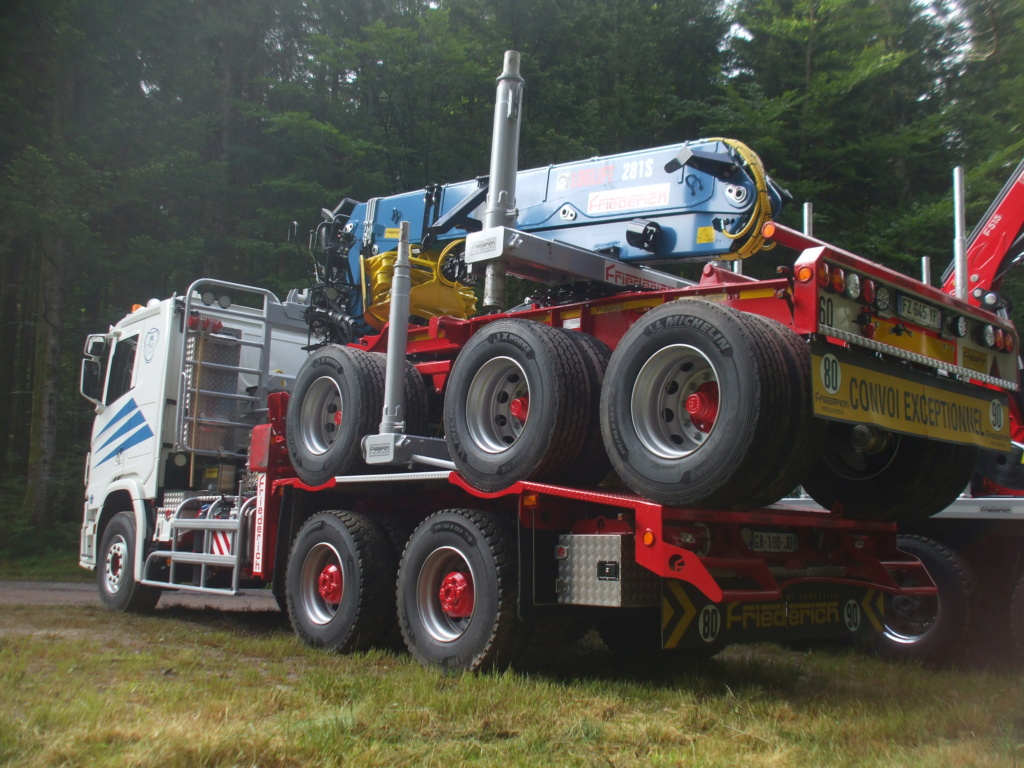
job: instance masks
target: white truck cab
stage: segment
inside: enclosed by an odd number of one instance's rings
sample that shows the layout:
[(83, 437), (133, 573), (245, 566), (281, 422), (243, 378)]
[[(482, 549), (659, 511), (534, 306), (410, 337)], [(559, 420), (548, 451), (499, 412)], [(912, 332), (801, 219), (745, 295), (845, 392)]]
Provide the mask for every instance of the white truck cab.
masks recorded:
[[(307, 356), (309, 336), (303, 313), (308, 303), (303, 293), (291, 292), (284, 303), (264, 289), (211, 280), (195, 282), (185, 295), (141, 304), (104, 334), (90, 335), (86, 341), (80, 379), (81, 394), (95, 404), (95, 417), (86, 468), (85, 510), (81, 535), (80, 564), (94, 569), (97, 549), (107, 522), (118, 512), (132, 513), (139, 536), (170, 536), (169, 530), (160, 526), (158, 510), (178, 507), (187, 497), (205, 494), (231, 494), (241, 479), (251, 427), (266, 420), (266, 396), (273, 391), (289, 390), (295, 374)], [(136, 577), (140, 579), (143, 547), (136, 547)]]

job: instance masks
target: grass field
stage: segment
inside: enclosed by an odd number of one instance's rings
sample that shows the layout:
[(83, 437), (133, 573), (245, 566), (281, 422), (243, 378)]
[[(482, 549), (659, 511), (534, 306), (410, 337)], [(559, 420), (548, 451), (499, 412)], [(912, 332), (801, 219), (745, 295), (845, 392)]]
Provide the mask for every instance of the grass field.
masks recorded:
[(78, 552), (58, 552), (18, 558), (0, 559), (0, 580), (53, 581), (67, 581), (86, 582), (95, 580), (94, 572), (83, 569), (78, 564)]
[(0, 764), (15, 766), (344, 766), (826, 766), (1024, 766), (1024, 694), (1020, 670), (935, 671), (908, 664), (894, 664), (847, 649), (825, 648), (797, 651), (767, 645), (728, 649), (717, 658), (690, 667), (674, 656), (627, 665), (617, 664), (592, 636), (550, 659), (503, 675), (447, 676), (421, 668), (407, 657), (380, 652), (343, 657), (316, 652), (301, 646), (280, 614), (166, 609), (148, 617), (112, 614), (98, 607), (35, 607), (14, 605), (0, 613)]

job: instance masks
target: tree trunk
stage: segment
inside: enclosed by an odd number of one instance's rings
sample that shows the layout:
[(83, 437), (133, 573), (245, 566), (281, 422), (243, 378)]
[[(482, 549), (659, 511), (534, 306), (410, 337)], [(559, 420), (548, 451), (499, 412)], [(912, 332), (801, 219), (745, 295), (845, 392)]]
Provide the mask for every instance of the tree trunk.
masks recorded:
[(31, 424), (25, 497), (23, 504), (23, 514), (31, 520), (36, 530), (45, 531), (54, 519), (51, 501), (57, 484), (56, 467), (61, 348), (63, 282), (66, 259), (66, 246), (59, 237), (43, 235), (36, 298), (36, 336), (34, 369), (35, 377), (32, 397)]

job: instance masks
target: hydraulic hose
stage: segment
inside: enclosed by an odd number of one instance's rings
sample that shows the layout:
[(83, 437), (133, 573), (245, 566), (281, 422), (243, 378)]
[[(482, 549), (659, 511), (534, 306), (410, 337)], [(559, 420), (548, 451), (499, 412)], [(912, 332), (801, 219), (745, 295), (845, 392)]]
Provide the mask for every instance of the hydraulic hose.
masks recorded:
[(761, 232), (764, 224), (771, 219), (771, 203), (768, 191), (767, 175), (759, 156), (743, 142), (733, 139), (719, 137), (710, 139), (712, 141), (720, 141), (732, 149), (740, 156), (755, 187), (755, 199), (748, 220), (738, 233), (730, 233), (723, 230), (722, 234), (729, 239), (734, 240), (747, 239), (727, 259), (745, 259), (762, 250), (769, 250), (774, 247), (774, 243), (767, 244)]

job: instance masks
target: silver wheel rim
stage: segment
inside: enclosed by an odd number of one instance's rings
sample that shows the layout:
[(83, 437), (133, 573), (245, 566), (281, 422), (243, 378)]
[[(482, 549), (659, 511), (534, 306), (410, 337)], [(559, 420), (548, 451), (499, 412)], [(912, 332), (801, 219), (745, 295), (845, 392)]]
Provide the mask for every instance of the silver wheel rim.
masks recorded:
[[(344, 594), (344, 576), (339, 553), (333, 545), (326, 543), (317, 543), (304, 558), (300, 579), (300, 601), (305, 614), (315, 625), (324, 625), (330, 622), (338, 613)], [(338, 603), (330, 602), (321, 594), (320, 579), (325, 570), (332, 566), (337, 567), (341, 583)]]
[(475, 585), (476, 581), (468, 561), (457, 549), (450, 547), (441, 547), (430, 553), (420, 569), (417, 582), (417, 604), (420, 621), (432, 639), (438, 642), (445, 643), (455, 641), (466, 632), (472, 620), (472, 616), (457, 618), (450, 616), (443, 610), (439, 595), (442, 584), (447, 576), (455, 570), (467, 575), (470, 583)]
[(326, 453), (335, 442), (343, 414), (343, 399), (337, 382), (332, 377), (324, 376), (315, 380), (307, 391), (301, 406), (299, 430), (303, 446), (312, 454), (319, 455)]
[(478, 370), (469, 387), (466, 403), (466, 419), (469, 437), (480, 450), (494, 455), (508, 450), (521, 436), (528, 418), (522, 420), (513, 414), (513, 405), (516, 401), (529, 398), (529, 383), (521, 366), (511, 358), (502, 356), (489, 360)]
[(105, 561), (105, 585), (109, 594), (116, 594), (124, 583), (126, 570), (128, 566), (128, 548), (127, 541), (122, 535), (118, 534), (112, 540), (107, 550)]
[(887, 602), (884, 635), (888, 639), (897, 644), (910, 645), (920, 642), (930, 634), (938, 622), (941, 606), (937, 598), (925, 598), (913, 596), (895, 597)]
[(700, 351), (690, 345), (676, 344), (664, 347), (650, 357), (641, 369), (634, 384), (631, 399), (631, 415), (638, 437), (646, 449), (664, 459), (680, 459), (698, 450), (714, 431), (717, 419), (706, 434), (694, 424), (685, 408), (688, 397), (696, 393), (699, 386), (706, 383), (718, 384), (719, 378), (709, 359)]

